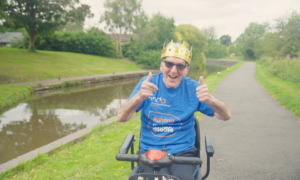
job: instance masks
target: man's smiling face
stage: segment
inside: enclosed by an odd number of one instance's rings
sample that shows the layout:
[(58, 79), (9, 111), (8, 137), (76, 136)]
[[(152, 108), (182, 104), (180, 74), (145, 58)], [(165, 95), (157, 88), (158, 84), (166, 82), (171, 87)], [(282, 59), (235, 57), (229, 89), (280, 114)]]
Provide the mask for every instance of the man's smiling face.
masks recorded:
[(163, 80), (165, 84), (168, 88), (174, 89), (179, 86), (180, 83), (183, 76), (185, 76), (188, 74), (189, 66), (187, 66), (185, 70), (181, 71), (178, 70), (176, 66), (176, 64), (186, 65), (186, 62), (182, 59), (177, 57), (169, 56), (165, 58), (167, 62), (170, 62), (175, 64), (173, 67), (169, 68), (166, 65), (164, 61), (161, 62), (161, 66), (160, 68), (163, 73)]

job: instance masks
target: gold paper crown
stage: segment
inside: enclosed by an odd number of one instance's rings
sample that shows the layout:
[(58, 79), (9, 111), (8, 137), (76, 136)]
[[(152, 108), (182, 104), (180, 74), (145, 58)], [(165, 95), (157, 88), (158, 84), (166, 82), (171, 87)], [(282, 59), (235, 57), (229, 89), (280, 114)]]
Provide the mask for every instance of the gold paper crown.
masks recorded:
[(165, 43), (164, 42), (161, 58), (169, 56), (172, 56), (180, 58), (184, 60), (189, 64), (191, 63), (192, 55), (192, 46), (189, 52), (186, 49), (184, 44), (185, 44), (184, 40), (182, 44), (179, 48), (175, 48), (173, 44), (173, 39), (167, 47), (165, 47)]

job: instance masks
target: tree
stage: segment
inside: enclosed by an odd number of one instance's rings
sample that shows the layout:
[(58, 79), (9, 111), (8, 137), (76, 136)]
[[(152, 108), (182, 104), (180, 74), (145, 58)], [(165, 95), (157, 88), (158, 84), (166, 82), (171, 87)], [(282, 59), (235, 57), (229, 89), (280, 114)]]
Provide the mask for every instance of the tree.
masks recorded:
[(145, 32), (143, 33), (141, 32), (139, 33), (145, 44), (147, 44), (147, 49), (156, 50), (161, 50), (163, 46), (163, 44), (175, 39), (176, 38), (175, 33), (175, 29), (174, 20), (175, 19), (166, 17), (162, 14), (160, 13), (156, 13), (158, 14), (154, 14), (148, 23), (143, 30)]
[[(60, 26), (64, 24), (70, 20), (71, 21), (70, 15), (72, 11), (76, 11), (75, 4), (79, 3), (79, 0), (10, 0), (4, 10), (5, 19), (4, 26), (13, 26), (16, 28), (24, 27), (29, 35), (30, 39), (28, 49), (34, 50), (35, 38), (38, 33), (45, 33), (52, 32)], [(90, 9), (88, 5), (84, 5), (79, 7), (79, 11), (82, 7)], [(90, 12), (89, 12), (84, 15), (92, 16)], [(85, 17), (80, 18), (85, 20)], [(67, 10), (72, 9), (69, 11)], [(67, 13), (70, 12), (70, 14)]]
[(220, 40), (220, 44), (228, 46), (231, 44), (231, 37), (228, 35), (225, 35), (221, 36)]
[(156, 13), (158, 14), (154, 14), (147, 24), (142, 28), (137, 29), (136, 32), (139, 38), (133, 38), (133, 36), (127, 46), (128, 50), (127, 50), (126, 54), (130, 59), (134, 59), (138, 63), (144, 64), (148, 67), (156, 68), (160, 66), (160, 57), (162, 48), (164, 43), (170, 42), (173, 38), (174, 41), (176, 38), (175, 34), (175, 30), (174, 19), (166, 17), (160, 13)]
[(270, 32), (265, 35), (263, 40), (262, 45), (263, 54), (266, 55), (274, 57), (280, 55), (280, 51), (281, 41), (282, 41), (279, 37), (279, 36), (278, 32)]
[(245, 59), (258, 59), (263, 53), (262, 43), (264, 39), (265, 34), (266, 34), (269, 27), (269, 24), (267, 23), (260, 24), (256, 23), (250, 23), (249, 25), (241, 35), (237, 38), (236, 42), (236, 46), (237, 50), (241, 52), (244, 56)]
[(205, 55), (209, 58), (222, 58), (228, 56), (228, 52), (226, 48), (227, 47), (223, 45), (216, 42), (212, 42), (207, 48), (207, 52), (206, 50)]
[(295, 11), (294, 11), (286, 17), (281, 18), (277, 20), (277, 24), (276, 29), (278, 33), (280, 50), (280, 54), (284, 56), (288, 55), (289, 53), (291, 57), (296, 56), (297, 58), (300, 52), (300, 14), (299, 14)]
[(119, 42), (120, 50), (120, 55), (122, 59), (121, 34), (123, 33), (127, 34), (125, 33), (132, 31), (137, 23), (136, 22), (140, 20), (140, 15), (142, 12), (141, 8), (142, 2), (143, 1), (133, 0), (106, 0), (103, 6), (107, 9), (104, 13), (100, 18), (100, 22), (105, 22), (107, 26), (105, 27), (108, 28), (110, 32), (114, 33), (117, 31), (119, 32), (119, 36), (120, 44)]
[(74, 32), (76, 31), (83, 30), (84, 22), (85, 22), (85, 18), (90, 18), (94, 17), (94, 15), (90, 10), (90, 6), (85, 4), (83, 4), (79, 7), (75, 8), (74, 7), (69, 11), (68, 11), (66, 15), (69, 17), (69, 20), (66, 25), (63, 26), (62, 29)]
[(201, 68), (204, 64), (204, 59), (203, 52), (205, 51), (207, 44), (206, 40), (206, 36), (196, 27), (189, 24), (182, 24), (177, 26), (176, 27), (177, 41), (187, 41), (189, 45), (193, 47), (193, 62), (191, 63), (191, 67), (196, 67), (201, 69)]
[(201, 30), (201, 31), (206, 35), (207, 41), (210, 45), (211, 43), (217, 41), (217, 37), (216, 30), (214, 26), (210, 26)]

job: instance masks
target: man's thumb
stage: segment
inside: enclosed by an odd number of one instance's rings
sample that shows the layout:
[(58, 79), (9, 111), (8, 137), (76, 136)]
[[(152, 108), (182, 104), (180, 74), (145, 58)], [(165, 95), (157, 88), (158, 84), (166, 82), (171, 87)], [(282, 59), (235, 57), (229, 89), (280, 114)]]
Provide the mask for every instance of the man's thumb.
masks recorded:
[(202, 77), (201, 75), (199, 79), (200, 85), (204, 85), (203, 75)]
[(149, 72), (148, 76), (145, 81), (148, 82), (151, 80), (152, 76), (152, 72)]

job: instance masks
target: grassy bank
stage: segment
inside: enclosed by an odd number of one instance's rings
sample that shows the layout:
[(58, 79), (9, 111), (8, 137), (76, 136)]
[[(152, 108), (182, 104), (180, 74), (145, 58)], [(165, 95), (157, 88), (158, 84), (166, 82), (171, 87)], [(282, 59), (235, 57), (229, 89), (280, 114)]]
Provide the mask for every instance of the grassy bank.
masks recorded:
[(294, 113), (299, 119), (300, 117), (300, 83), (286, 81), (274, 75), (273, 74), (273, 73), (269, 71), (269, 66), (268, 68), (263, 66), (263, 65), (256, 63), (256, 72), (255, 76), (258, 81), (271, 95), (274, 98), (283, 106)]
[(8, 85), (1, 85), (0, 83), (0, 110), (8, 107), (12, 105), (29, 96), (33, 91), (33, 87), (27, 86)]
[[(136, 113), (128, 123), (122, 123), (116, 122), (106, 126), (101, 127), (99, 126), (93, 129), (92, 133), (81, 140), (74, 145), (67, 145), (62, 147), (50, 154), (41, 154), (36, 158), (20, 164), (14, 171), (8, 171), (0, 175), (0, 178), (17, 179), (96, 179), (94, 178), (103, 179), (126, 179), (131, 171), (129, 162), (121, 162), (115, 160), (115, 156), (118, 152), (120, 147), (123, 142), (126, 135), (130, 133), (133, 133), (137, 139), (135, 146), (135, 150), (137, 150), (138, 146), (140, 126), (140, 121), (139, 119), (140, 113)], [(220, 75), (211, 76), (204, 80), (204, 81), (208, 86), (211, 92), (213, 92), (217, 86), (225, 76), (232, 72), (244, 63), (241, 62), (231, 67), (230, 70), (222, 71)]]
[(0, 48), (0, 83), (5, 83), (22, 82), (31, 81), (46, 80), (51, 79), (80, 76), (98, 74), (103, 74), (115, 72), (121, 72), (143, 70), (136, 65), (117, 59), (110, 58), (93, 55), (82, 54), (76, 53), (62, 52), (48, 51), (38, 51), (35, 53), (30, 52), (24, 49), (4, 48)]
[(269, 72), (273, 75), (283, 80), (296, 83), (300, 83), (300, 59), (281, 59), (269, 57), (263, 57), (257, 62), (267, 68), (265, 70)]
[[(34, 81), (68, 77), (80, 76), (98, 74), (103, 74), (115, 72), (121, 72), (143, 70), (137, 66), (131, 63), (116, 59), (92, 55), (65, 52), (43, 51), (37, 51), (35, 54), (24, 49), (18, 49), (1, 47), (0, 52), (0, 110), (4, 108), (8, 107), (22, 99), (28, 97), (33, 88), (25, 86), (17, 86), (3, 85), (6, 83)], [(70, 86), (75, 82), (68, 82), (61, 84), (61, 87)]]

